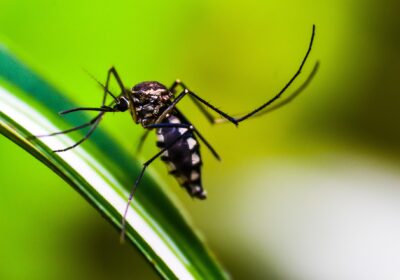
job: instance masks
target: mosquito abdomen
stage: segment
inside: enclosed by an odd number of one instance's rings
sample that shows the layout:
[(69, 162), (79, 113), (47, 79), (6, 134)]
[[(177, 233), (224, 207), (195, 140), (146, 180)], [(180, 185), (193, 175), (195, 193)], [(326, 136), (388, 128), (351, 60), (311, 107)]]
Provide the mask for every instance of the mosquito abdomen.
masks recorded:
[[(166, 164), (170, 173), (175, 177), (180, 185), (186, 189), (191, 196), (201, 199), (206, 199), (206, 194), (202, 187), (201, 178), (201, 167), (202, 163), (198, 141), (192, 131), (187, 128), (168, 127), (165, 127), (157, 129), (157, 146), (162, 149), (174, 142), (177, 138), (182, 137), (166, 151), (162, 154), (161, 158)], [(171, 115), (162, 122), (165, 123), (172, 123), (177, 124), (186, 122), (177, 116)]]

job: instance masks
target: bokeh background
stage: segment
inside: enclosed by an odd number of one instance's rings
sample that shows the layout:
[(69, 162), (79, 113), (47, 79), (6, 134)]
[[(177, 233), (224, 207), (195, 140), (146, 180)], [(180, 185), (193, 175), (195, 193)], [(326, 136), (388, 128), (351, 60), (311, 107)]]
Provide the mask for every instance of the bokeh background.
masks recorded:
[[(237, 128), (229, 124), (211, 127), (190, 102), (184, 101), (180, 107), (222, 155), (222, 162), (216, 162), (204, 148), (204, 183), (210, 198), (204, 202), (192, 201), (177, 185), (159, 161), (152, 167), (169, 182), (170, 190), (179, 197), (209, 245), (235, 279), (400, 279), (400, 85), (400, 22), (398, 1), (309, 1), (185, 1), (181, 0), (161, 1), (68, 1), (54, 0), (20, 1), (2, 0), (0, 6), (0, 38), (26, 55), (38, 71), (80, 105), (100, 104), (100, 90), (82, 69), (103, 80), (109, 67), (115, 65), (126, 84), (131, 85), (144, 80), (157, 80), (168, 85), (178, 77), (202, 97), (228, 112), (246, 112), (274, 95), (295, 72), (307, 48), (312, 24), (317, 25), (317, 35), (313, 51), (294, 89), (304, 81), (317, 60), (321, 61), (320, 70), (308, 89), (291, 104), (269, 115), (244, 122)], [(0, 279), (158, 279), (157, 275), (139, 254), (128, 245), (119, 245), (117, 232), (70, 187), (51, 171), (5, 138), (0, 138), (0, 233)], [(101, 123), (133, 155), (142, 128), (132, 124), (129, 114), (114, 114)], [(145, 146), (141, 159), (149, 158), (156, 150), (153, 137)]]

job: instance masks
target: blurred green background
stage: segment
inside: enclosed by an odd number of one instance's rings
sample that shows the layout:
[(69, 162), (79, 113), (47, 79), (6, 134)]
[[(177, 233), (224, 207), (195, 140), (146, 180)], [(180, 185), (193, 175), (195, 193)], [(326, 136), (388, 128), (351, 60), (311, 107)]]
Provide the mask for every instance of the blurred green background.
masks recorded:
[[(400, 29), (399, 4), (395, 1), (240, 1), (59, 1), (16, 1), (2, 0), (0, 10), (0, 40), (18, 49), (36, 70), (64, 92), (77, 104), (94, 106), (101, 103), (101, 91), (83, 69), (104, 81), (108, 67), (115, 65), (127, 86), (146, 80), (157, 80), (168, 85), (178, 77), (202, 97), (229, 113), (245, 112), (261, 104), (274, 95), (293, 75), (305, 53), (313, 24), (317, 26), (316, 43), (307, 64), (292, 90), (305, 79), (317, 60), (321, 61), (320, 70), (308, 89), (293, 103), (270, 115), (242, 123), (238, 129), (229, 124), (211, 127), (190, 102), (184, 101), (179, 106), (222, 155), (222, 163), (216, 162), (204, 148), (204, 185), (210, 197), (206, 202), (193, 201), (177, 185), (160, 161), (152, 166), (169, 183), (171, 192), (177, 195), (210, 246), (235, 279), (400, 279), (400, 131), (399, 127), (400, 113)], [(117, 232), (71, 188), (47, 168), (5, 138), (0, 138), (0, 232), (0, 279), (158, 279), (148, 263), (127, 244), (119, 245)], [(133, 124), (128, 113), (107, 116), (101, 125), (133, 154), (142, 130)], [(146, 145), (140, 157), (143, 161), (156, 152), (153, 137)]]

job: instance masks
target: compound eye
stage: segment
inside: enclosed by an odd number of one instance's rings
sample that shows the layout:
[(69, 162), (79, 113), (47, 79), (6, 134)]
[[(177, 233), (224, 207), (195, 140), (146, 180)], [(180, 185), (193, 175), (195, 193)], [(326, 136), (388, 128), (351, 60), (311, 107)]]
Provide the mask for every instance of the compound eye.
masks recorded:
[(128, 108), (129, 104), (127, 99), (123, 97), (119, 98), (119, 103), (118, 103), (113, 107), (115, 108), (119, 111), (123, 112), (127, 110), (128, 110)]

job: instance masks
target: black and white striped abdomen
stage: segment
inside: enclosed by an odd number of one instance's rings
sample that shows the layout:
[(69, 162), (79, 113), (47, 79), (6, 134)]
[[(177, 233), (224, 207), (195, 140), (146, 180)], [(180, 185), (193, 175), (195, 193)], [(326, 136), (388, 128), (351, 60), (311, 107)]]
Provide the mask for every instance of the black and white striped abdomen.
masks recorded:
[[(198, 142), (193, 132), (186, 128), (168, 127), (156, 129), (157, 137), (157, 145), (160, 149), (167, 147), (176, 141), (176, 143), (171, 146), (160, 158), (166, 163), (170, 173), (178, 180), (179, 184), (185, 188), (191, 196), (201, 199), (206, 199), (206, 194), (202, 187), (201, 178), (201, 168), (202, 162)], [(182, 123), (187, 123), (184, 119), (171, 115), (162, 122), (165, 123), (169, 123), (173, 124)], [(179, 137), (183, 137), (177, 141)]]

